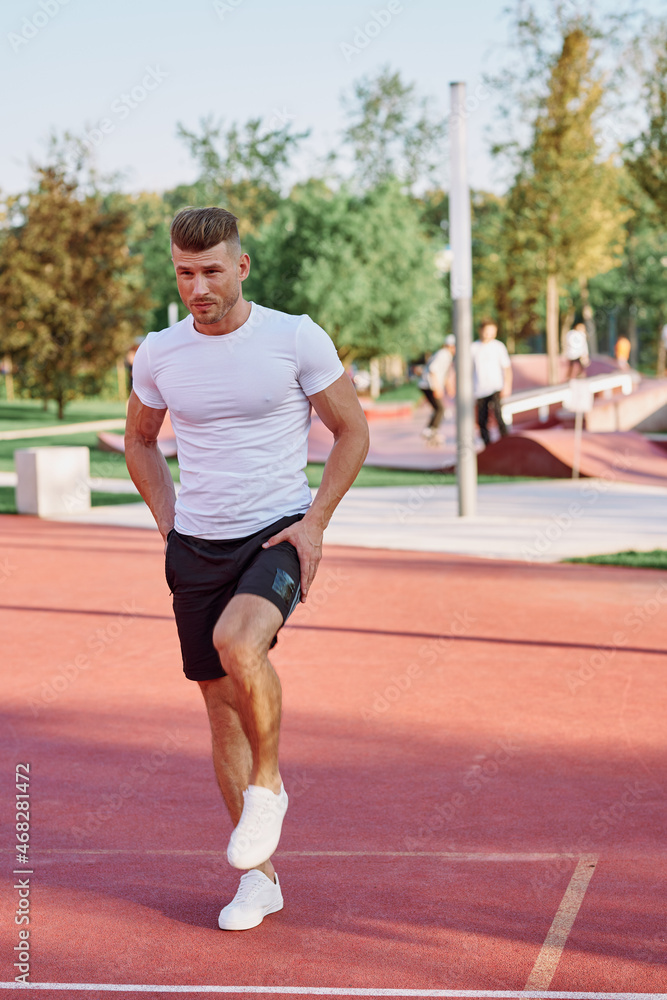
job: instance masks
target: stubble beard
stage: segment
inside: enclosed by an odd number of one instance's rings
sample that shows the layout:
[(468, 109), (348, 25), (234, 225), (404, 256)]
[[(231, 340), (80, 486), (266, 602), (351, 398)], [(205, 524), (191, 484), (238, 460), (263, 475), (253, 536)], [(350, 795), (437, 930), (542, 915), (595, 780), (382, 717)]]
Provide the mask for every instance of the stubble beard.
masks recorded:
[(213, 325), (221, 321), (237, 303), (240, 296), (240, 290), (235, 291), (237, 292), (223, 298), (218, 308), (213, 314), (209, 313), (204, 316), (197, 317), (196, 322), (202, 325)]

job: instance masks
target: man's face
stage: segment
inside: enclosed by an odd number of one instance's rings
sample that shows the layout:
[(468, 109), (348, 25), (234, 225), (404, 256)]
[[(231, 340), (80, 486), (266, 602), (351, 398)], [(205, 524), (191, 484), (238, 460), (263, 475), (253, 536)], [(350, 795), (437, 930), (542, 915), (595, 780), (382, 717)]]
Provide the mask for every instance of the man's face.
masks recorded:
[(208, 325), (220, 322), (235, 305), (241, 294), (241, 284), (249, 272), (249, 258), (247, 254), (235, 255), (233, 249), (223, 242), (205, 251), (197, 253), (183, 250), (172, 243), (172, 255), (180, 297), (198, 325)]
[(485, 324), (480, 331), (480, 338), (483, 342), (487, 342), (493, 339), (497, 336), (497, 326), (494, 324)]

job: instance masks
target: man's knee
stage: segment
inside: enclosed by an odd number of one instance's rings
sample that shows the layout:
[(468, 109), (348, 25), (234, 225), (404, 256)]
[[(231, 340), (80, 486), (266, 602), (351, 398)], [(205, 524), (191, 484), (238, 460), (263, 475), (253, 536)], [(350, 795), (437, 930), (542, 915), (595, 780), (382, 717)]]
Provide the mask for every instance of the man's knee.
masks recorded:
[(240, 630), (231, 628), (222, 622), (218, 622), (213, 633), (213, 642), (226, 672), (233, 676), (238, 677), (253, 673), (260, 667), (266, 654), (265, 644), (244, 629)]

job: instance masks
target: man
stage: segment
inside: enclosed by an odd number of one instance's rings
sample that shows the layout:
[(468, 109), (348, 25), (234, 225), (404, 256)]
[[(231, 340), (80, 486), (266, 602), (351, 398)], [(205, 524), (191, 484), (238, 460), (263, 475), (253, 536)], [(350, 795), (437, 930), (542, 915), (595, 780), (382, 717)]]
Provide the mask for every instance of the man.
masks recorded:
[(456, 348), (456, 339), (452, 334), (445, 338), (444, 346), (434, 353), (425, 367), (418, 385), (433, 411), (427, 426), (422, 430), (422, 436), (431, 443), (440, 444), (441, 440), (438, 435), (438, 429), (444, 417), (445, 413), (443, 401), (445, 393), (453, 396), (453, 368), (452, 363)]
[(590, 363), (586, 327), (585, 322), (579, 322), (565, 334), (565, 357), (568, 362), (567, 379), (582, 375)]
[[(186, 677), (199, 683), (209, 716), (216, 777), (235, 828), (226, 852), (231, 865), (244, 871), (235, 899), (220, 912), (219, 927), (230, 930), (251, 928), (284, 905), (271, 856), (277, 847), (288, 802), (277, 763), (282, 686), (267, 656), (281, 626), (300, 599), (305, 601), (322, 555), (322, 534), (337, 504), (354, 481), (368, 450), (368, 430), (363, 412), (328, 335), (307, 316), (292, 316), (243, 300), (242, 283), (249, 273), (250, 259), (241, 249), (235, 217), (221, 208), (183, 209), (171, 224), (171, 249), (180, 294), (190, 314), (185, 320), (147, 337), (136, 354), (126, 430), (126, 457), (130, 474), (153, 514), (165, 543), (165, 571), (171, 591)], [(335, 437), (317, 497), (312, 503), (305, 473), (311, 405)], [(168, 407), (177, 441), (182, 488), (176, 501), (171, 474), (155, 442)]]
[(479, 327), (479, 339), (471, 345), (471, 352), (473, 367), (475, 397), (477, 402), (477, 418), (480, 431), (485, 447), (490, 443), (488, 424), (489, 410), (494, 414), (501, 436), (506, 436), (508, 431), (502, 416), (500, 399), (511, 394), (512, 384), (512, 373), (510, 359), (505, 345), (497, 339), (497, 326), (493, 320), (483, 319)]

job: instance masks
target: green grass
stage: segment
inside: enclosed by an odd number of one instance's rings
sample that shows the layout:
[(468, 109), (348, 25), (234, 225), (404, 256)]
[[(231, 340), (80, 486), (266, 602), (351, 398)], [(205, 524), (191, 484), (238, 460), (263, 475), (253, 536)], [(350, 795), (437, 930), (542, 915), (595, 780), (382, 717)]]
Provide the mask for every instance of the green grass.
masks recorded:
[[(135, 494), (121, 494), (95, 491), (91, 493), (91, 507), (104, 506), (108, 505), (135, 502), (139, 502), (142, 498)], [(13, 487), (0, 487), (0, 514), (16, 514), (17, 512), (15, 501), (15, 491)]]
[(0, 486), (0, 514), (17, 514), (15, 502), (15, 491), (13, 487)]
[[(456, 474), (421, 471), (399, 470), (368, 466), (363, 466), (353, 485), (357, 487), (399, 487), (403, 486), (416, 487), (424, 485), (456, 485)], [(305, 468), (310, 488), (318, 488), (321, 482), (324, 464), (310, 464)], [(484, 475), (478, 475), (479, 484), (490, 483), (533, 481), (532, 477), (508, 477)]]
[[(130, 479), (123, 454), (104, 451), (97, 447), (97, 436), (95, 432), (84, 432), (80, 434), (70, 434), (62, 436), (28, 438), (17, 440), (0, 440), (0, 471), (14, 471), (14, 453), (17, 449), (45, 446), (87, 446), (90, 450), (90, 475), (96, 477)], [(176, 459), (167, 459), (174, 481), (179, 482), (179, 471)]]
[(126, 404), (120, 401), (102, 401), (97, 399), (74, 401), (66, 406), (64, 421), (58, 421), (55, 403), (50, 402), (45, 412), (42, 403), (35, 400), (19, 400), (12, 402), (0, 401), (0, 431), (17, 430), (48, 427), (90, 421), (124, 418), (126, 413)]
[(603, 565), (610, 565), (650, 569), (667, 570), (667, 550), (656, 549), (649, 552), (638, 552), (631, 550), (611, 554), (587, 557), (580, 557), (564, 560), (564, 562), (575, 563), (587, 563)]
[[(90, 472), (92, 477), (130, 479), (123, 454), (103, 451), (97, 447), (97, 436), (93, 431), (63, 436), (30, 438), (17, 441), (0, 441), (0, 471), (14, 471), (14, 451), (18, 449), (43, 446), (86, 446), (90, 448)], [(456, 476), (452, 474), (389, 469), (367, 466), (362, 468), (354, 485), (361, 487), (403, 486), (416, 487), (427, 485), (451, 485), (456, 483)], [(310, 488), (318, 488), (321, 482), (324, 464), (310, 464), (305, 468)], [(479, 483), (490, 482), (517, 481), (530, 477), (479, 476)], [(177, 459), (167, 459), (175, 483), (180, 481)]]
[(116, 493), (100, 491), (91, 491), (91, 507), (142, 502), (141, 495), (134, 493)]
[(419, 403), (423, 398), (423, 394), (416, 384), (411, 381), (402, 385), (385, 389), (381, 393), (378, 402), (408, 402)]
[[(395, 470), (365, 466), (361, 470), (353, 485), (359, 487), (394, 486), (444, 485), (455, 483), (456, 479), (454, 475), (438, 473), (414, 472), (407, 470)], [(324, 470), (324, 464), (308, 464), (305, 470), (310, 488), (319, 488)]]

